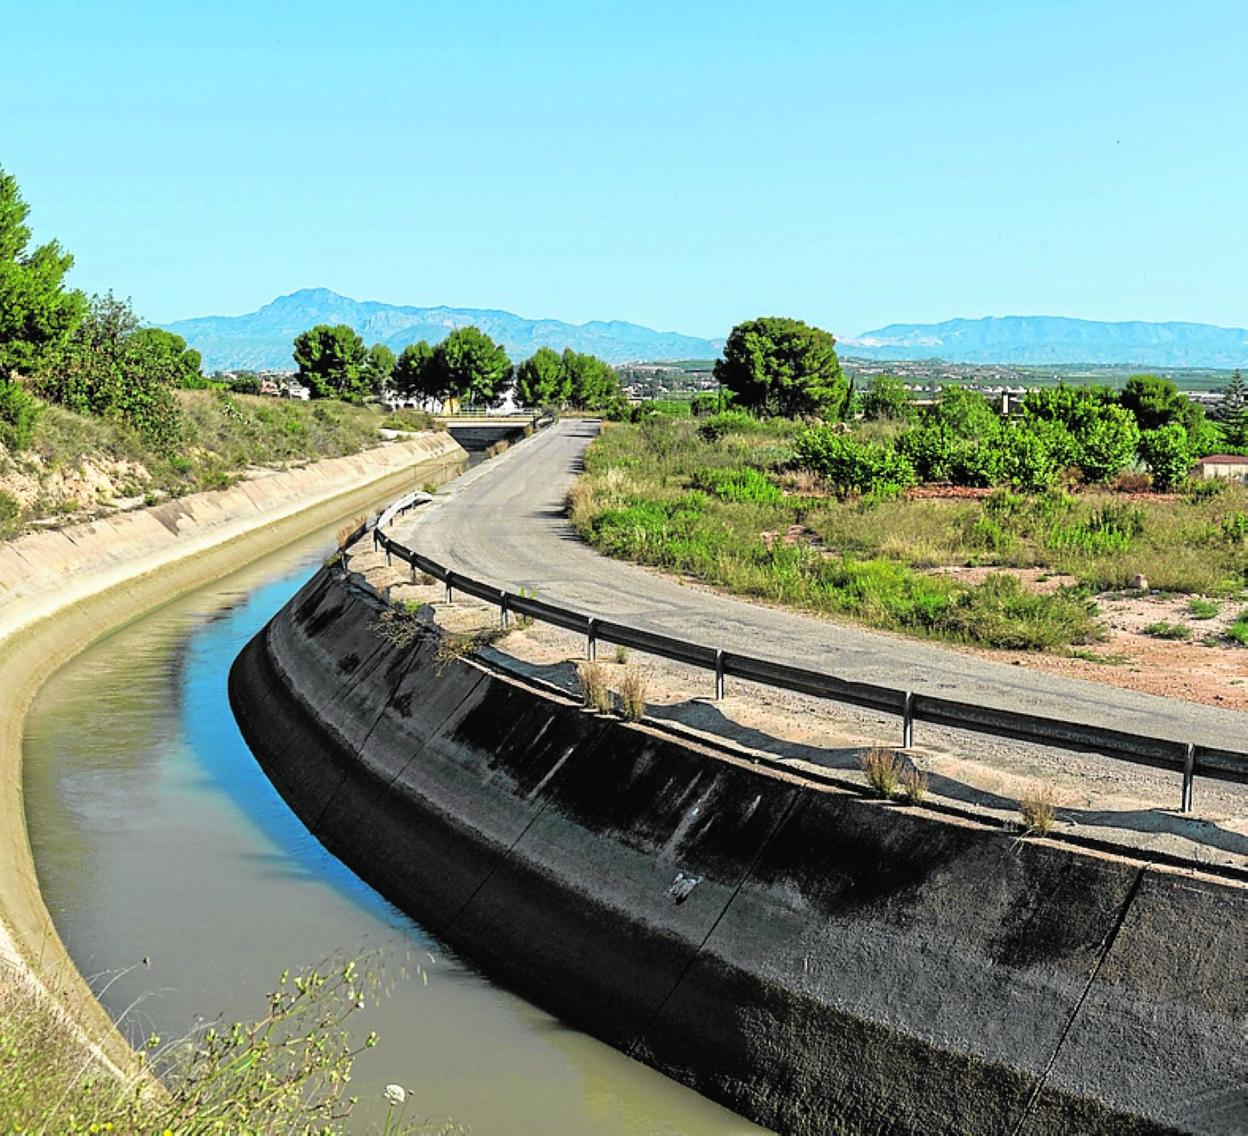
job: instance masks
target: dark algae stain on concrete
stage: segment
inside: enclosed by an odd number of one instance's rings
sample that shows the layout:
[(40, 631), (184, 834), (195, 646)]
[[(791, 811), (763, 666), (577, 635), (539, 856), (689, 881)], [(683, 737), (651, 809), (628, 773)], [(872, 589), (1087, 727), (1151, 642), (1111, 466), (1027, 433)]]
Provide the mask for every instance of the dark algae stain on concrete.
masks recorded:
[(1248, 1081), (1248, 910), (1240, 888), (1151, 869), (782, 778), (546, 696), (465, 660), (439, 664), (433, 641), (398, 649), (366, 633), (378, 607), (326, 570), (246, 648), (231, 674), (231, 700), (246, 737), (273, 781), (324, 842), (387, 896), (476, 960), (482, 969), (560, 1016), (751, 1118), (785, 1133), (980, 1134), (1245, 1133), (1244, 1086)]

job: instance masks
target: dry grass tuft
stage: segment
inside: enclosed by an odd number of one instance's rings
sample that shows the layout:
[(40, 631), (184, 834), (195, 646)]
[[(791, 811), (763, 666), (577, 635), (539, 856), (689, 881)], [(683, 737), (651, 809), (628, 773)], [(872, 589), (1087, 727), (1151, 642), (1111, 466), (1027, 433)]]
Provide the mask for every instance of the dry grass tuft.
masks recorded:
[(646, 709), (647, 675), (636, 667), (626, 670), (619, 684), (620, 714), (626, 721), (637, 721), (644, 717)]
[(873, 747), (863, 752), (860, 759), (861, 767), (871, 788), (882, 798), (891, 799), (896, 793), (901, 782), (904, 769), (902, 762), (891, 750), (881, 747)]
[(1052, 787), (1038, 782), (1020, 800), (1019, 809), (1025, 833), (1043, 836), (1050, 832), (1056, 818), (1056, 805)]
[(590, 661), (582, 661), (577, 664), (577, 674), (580, 685), (584, 705), (600, 713), (608, 713), (611, 709), (611, 699), (604, 670), (600, 664)]
[(921, 804), (928, 790), (928, 775), (915, 768), (907, 768), (901, 776), (900, 796), (908, 803), (914, 805)]

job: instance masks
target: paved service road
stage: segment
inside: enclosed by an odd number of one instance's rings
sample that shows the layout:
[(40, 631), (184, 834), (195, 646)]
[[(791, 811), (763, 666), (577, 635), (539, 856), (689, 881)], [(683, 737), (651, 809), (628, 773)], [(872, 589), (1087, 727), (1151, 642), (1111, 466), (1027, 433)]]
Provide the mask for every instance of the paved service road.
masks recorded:
[(580, 470), (582, 454), (598, 430), (594, 422), (566, 420), (476, 468), (449, 486), (449, 493), (400, 521), (393, 532), (402, 542), (457, 571), (500, 586), (533, 589), (540, 599), (656, 632), (817, 669), (843, 677), (1053, 717), (1209, 745), (1240, 748), (1248, 744), (1248, 719), (1237, 712), (1132, 692), (991, 661), (927, 643), (765, 607), (664, 578), (645, 569), (602, 557), (578, 539), (564, 516), (564, 495)]

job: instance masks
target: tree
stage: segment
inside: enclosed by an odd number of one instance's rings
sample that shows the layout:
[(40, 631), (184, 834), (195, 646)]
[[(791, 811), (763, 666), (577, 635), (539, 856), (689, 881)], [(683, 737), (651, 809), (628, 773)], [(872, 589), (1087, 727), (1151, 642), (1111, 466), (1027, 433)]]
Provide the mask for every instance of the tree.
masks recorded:
[(502, 397), (512, 378), (512, 365), (504, 349), (478, 328), (467, 326), (453, 330), (434, 350), (433, 364), (440, 388), (451, 396), (468, 400), (470, 404), (491, 403)]
[(827, 418), (841, 417), (848, 402), (848, 387), (834, 349), (835, 339), (831, 333), (796, 320), (776, 317), (764, 317), (735, 325), (727, 339), (722, 359), (715, 361), (715, 379), (735, 394), (738, 404), (766, 415), (792, 417), (815, 415)]
[(299, 334), (294, 340), (293, 357), (299, 368), (298, 377), (309, 389), (314, 398), (339, 398), (358, 401), (367, 392), (361, 377), (366, 354), (363, 339), (347, 324), (331, 325), (321, 324)]
[(1140, 455), (1149, 466), (1155, 489), (1168, 490), (1181, 484), (1190, 474), (1193, 461), (1187, 433), (1178, 422), (1171, 421), (1157, 428), (1142, 433), (1139, 446)]
[(568, 348), (563, 353), (561, 361), (569, 387), (569, 401), (576, 409), (596, 411), (618, 411), (623, 405), (623, 394), (617, 373), (607, 362), (593, 355), (575, 352)]
[(1172, 381), (1153, 374), (1142, 374), (1129, 377), (1120, 397), (1120, 403), (1133, 414), (1141, 431), (1154, 430), (1170, 422), (1177, 422), (1190, 434), (1204, 419), (1204, 409), (1185, 396)]
[(405, 399), (441, 398), (442, 392), (436, 387), (437, 377), (433, 364), (434, 349), (427, 341), (421, 340), (405, 347), (398, 357), (392, 372), (392, 381), (397, 394)]
[(377, 343), (368, 348), (361, 370), (361, 383), (372, 396), (380, 396), (390, 384), (397, 360), (394, 352), (386, 344)]
[(1218, 421), (1224, 423), (1235, 420), (1248, 406), (1248, 391), (1245, 387), (1240, 369), (1236, 369), (1226, 387), (1220, 389), (1221, 399), (1212, 416)]
[(547, 347), (541, 347), (518, 367), (516, 377), (516, 389), (518, 398), (523, 405), (531, 407), (561, 406), (568, 401), (572, 390), (572, 376), (565, 368), (559, 354)]
[(54, 240), (27, 252), (31, 232), (25, 223), (29, 210), (13, 177), (0, 168), (0, 379), (18, 373), (32, 376), (55, 348), (63, 344), (84, 315), (87, 301), (81, 292), (64, 288), (64, 278), (74, 261)]
[(9, 451), (14, 452), (28, 448), (32, 443), (36, 424), (43, 405), (19, 383), (0, 377), (0, 441)]
[(129, 303), (109, 294), (92, 298), (86, 314), (68, 339), (45, 359), (35, 383), (41, 394), (77, 412), (120, 418), (158, 449), (171, 450), (182, 437), (182, 420), (172, 389), (189, 373), (192, 363), (198, 368), (198, 353), (188, 351), (180, 336), (141, 326)]
[(861, 394), (861, 404), (864, 417), (868, 420), (910, 421), (914, 416), (915, 408), (908, 390), (900, 378), (892, 375), (883, 374), (874, 377), (866, 391)]

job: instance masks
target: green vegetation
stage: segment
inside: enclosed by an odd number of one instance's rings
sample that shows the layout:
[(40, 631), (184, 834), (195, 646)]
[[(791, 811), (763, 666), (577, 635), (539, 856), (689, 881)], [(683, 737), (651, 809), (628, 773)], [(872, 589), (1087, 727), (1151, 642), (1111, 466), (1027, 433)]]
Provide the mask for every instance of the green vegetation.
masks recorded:
[(1159, 639), (1172, 640), (1190, 640), (1192, 636), (1191, 629), (1184, 624), (1167, 621), (1158, 621), (1143, 627), (1143, 633)]
[[(288, 1133), (299, 1136), (332, 1136), (344, 1132), (355, 1101), (349, 1094), (351, 1073), (357, 1058), (378, 1043), (374, 1033), (356, 1042), (347, 1030), (349, 1019), (376, 994), (376, 978), (351, 962), (332, 969), (312, 969), (293, 976), (282, 975), (260, 1018), (253, 1023), (210, 1022), (171, 1042), (149, 1036), (129, 1077), (122, 1079), (95, 1066), (49, 1000), (0, 972), (0, 1111), (6, 1131), (38, 1133), (145, 1133), (205, 1136), (210, 1133)], [(429, 1131), (402, 1124), (392, 1109), (385, 1123), (390, 1133)]]
[(860, 756), (860, 764), (869, 786), (877, 796), (890, 801), (896, 794), (901, 783), (905, 767), (900, 758), (891, 750), (880, 747), (874, 747), (863, 752)]
[[(577, 530), (602, 552), (680, 572), (743, 595), (850, 618), (907, 633), (999, 647), (1052, 650), (1092, 642), (1101, 635), (1091, 594), (1130, 586), (1137, 573), (1146, 576), (1154, 589), (1214, 597), (1239, 595), (1248, 579), (1248, 550), (1235, 518), (1248, 514), (1248, 488), (1227, 483), (1172, 499), (1129, 498), (1095, 487), (1076, 494), (1056, 487), (1032, 494), (1001, 487), (977, 497), (913, 498), (899, 490), (913, 479), (875, 423), (854, 432), (849, 426), (805, 427), (784, 419), (760, 420), (734, 410), (708, 419), (657, 416), (608, 428), (586, 454), (587, 472), (570, 495), (571, 515)], [(1025, 587), (1011, 570), (1038, 570), (1070, 580), (1041, 591)], [(946, 423), (977, 414), (974, 402), (952, 407)], [(980, 569), (970, 581), (951, 569), (965, 566)], [(879, 473), (884, 462), (896, 462), (887, 478)]]
[(1207, 620), (1215, 618), (1221, 610), (1221, 604), (1199, 597), (1193, 597), (1188, 604), (1188, 612), (1194, 618), (1200, 620)]
[(1248, 647), (1248, 608), (1238, 614), (1235, 619), (1227, 628), (1227, 635), (1230, 639), (1244, 647)]
[(830, 333), (797, 320), (766, 316), (734, 326), (725, 344), (723, 358), (715, 363), (714, 378), (733, 395), (738, 405), (771, 416), (794, 417), (812, 414), (827, 418), (839, 418), (847, 408), (849, 389), (834, 348), (835, 340)]

